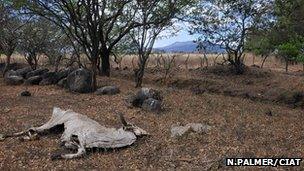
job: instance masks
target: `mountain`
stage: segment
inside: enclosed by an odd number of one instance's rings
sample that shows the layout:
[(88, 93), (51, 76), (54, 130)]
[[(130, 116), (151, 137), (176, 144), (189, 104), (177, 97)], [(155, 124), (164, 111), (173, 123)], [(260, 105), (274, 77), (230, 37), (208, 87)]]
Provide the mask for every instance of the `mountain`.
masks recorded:
[[(176, 42), (170, 45), (162, 47), (156, 48), (155, 47), (154, 51), (170, 53), (193, 53), (198, 51), (197, 48), (197, 43), (196, 43), (192, 41), (188, 41), (184, 42)], [(225, 52), (224, 48), (223, 48), (219, 45), (213, 45), (209, 43), (205, 42), (204, 43), (207, 48), (207, 53), (218, 53)]]

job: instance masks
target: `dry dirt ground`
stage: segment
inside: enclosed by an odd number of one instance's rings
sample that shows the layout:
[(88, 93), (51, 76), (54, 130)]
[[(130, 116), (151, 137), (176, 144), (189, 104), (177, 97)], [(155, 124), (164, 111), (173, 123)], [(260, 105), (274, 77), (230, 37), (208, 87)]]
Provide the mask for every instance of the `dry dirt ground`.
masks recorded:
[[(278, 87), (282, 90), (292, 90), (296, 87), (300, 91), (303, 87), (303, 81), (302, 76), (296, 74), (290, 75), (265, 71), (248, 73), (258, 73), (258, 77), (251, 76), (249, 80), (247, 75), (235, 77), (215, 72), (211, 70), (194, 70), (185, 76), (178, 73), (168, 87), (156, 83), (151, 72), (146, 76), (151, 77), (144, 86), (160, 89), (164, 96), (164, 110), (159, 114), (145, 112), (139, 109), (130, 109), (125, 106), (124, 99), (129, 92), (135, 92), (134, 84), (131, 80), (118, 77), (108, 78), (98, 78), (98, 85), (118, 85), (121, 90), (120, 94), (113, 96), (98, 96), (94, 94), (74, 94), (55, 86), (7, 86), (0, 77), (0, 133), (14, 132), (45, 123), (50, 118), (53, 106), (72, 110), (86, 115), (99, 122), (108, 126), (117, 128), (121, 126), (114, 111), (120, 111), (124, 113), (127, 120), (150, 132), (151, 136), (142, 138), (130, 147), (117, 150), (94, 150), (82, 159), (51, 161), (50, 156), (59, 149), (59, 140), (60, 134), (43, 136), (38, 141), (22, 142), (16, 139), (8, 139), (0, 143), (0, 170), (22, 170), (26, 169), (41, 170), (95, 170), (107, 169), (111, 170), (122, 169), (169, 170), (173, 169), (182, 170), (240, 170), (244, 169), (256, 170), (262, 168), (229, 168), (223, 165), (224, 157), (304, 157), (304, 130), (302, 106), (293, 106), (270, 99), (263, 99), (246, 98), (242, 94), (233, 96), (220, 90), (228, 86), (232, 92), (242, 89), (251, 90), (251, 93), (262, 93), (259, 91)], [(209, 132), (202, 134), (191, 133), (176, 139), (170, 137), (170, 126), (179, 122), (185, 124), (192, 122), (209, 124), (212, 128)], [(269, 170), (304, 170), (304, 163), (301, 167), (287, 168), (263, 168)], [(20, 92), (27, 89), (32, 93), (32, 97), (19, 97)], [(193, 79), (197, 87), (204, 89), (201, 93), (196, 93), (193, 89)], [(177, 84), (175, 80), (188, 80), (188, 84)], [(211, 85), (216, 86), (218, 91), (212, 91), (207, 87)], [(213, 80), (209, 85), (200, 80)], [(114, 76), (121, 73), (115, 70)]]

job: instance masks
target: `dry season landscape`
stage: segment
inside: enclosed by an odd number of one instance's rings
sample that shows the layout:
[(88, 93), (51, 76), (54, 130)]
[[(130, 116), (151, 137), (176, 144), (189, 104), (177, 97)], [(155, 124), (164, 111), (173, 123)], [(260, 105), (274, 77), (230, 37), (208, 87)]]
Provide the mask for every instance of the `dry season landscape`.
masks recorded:
[[(6, 133), (17, 132), (33, 126), (41, 125), (50, 119), (53, 106), (74, 110), (79, 113), (84, 114), (106, 126), (120, 128), (121, 124), (115, 112), (122, 112), (128, 121), (135, 124), (150, 133), (150, 136), (140, 138), (136, 143), (127, 148), (107, 150), (99, 149), (93, 149), (81, 159), (51, 161), (50, 156), (60, 150), (59, 143), (60, 134), (54, 134), (42, 136), (37, 140), (23, 142), (17, 139), (9, 138), (4, 141), (0, 141), (0, 170), (21, 170), (25, 169), (42, 170), (50, 169), (59, 170), (117, 169), (121, 168), (136, 169), (164, 170), (171, 169), (186, 170), (190, 168), (196, 170), (223, 170), (232, 169), (225, 166), (224, 161), (226, 157), (304, 157), (304, 142), (302, 121), (304, 102), (304, 80), (301, 66), (292, 66), (293, 70), (286, 75), (280, 62), (270, 58), (264, 69), (253, 67), (248, 67), (244, 75), (236, 76), (228, 74), (224, 71), (226, 66), (213, 66), (213, 64), (207, 68), (192, 67), (188, 70), (182, 67), (174, 69), (174, 74), (165, 82), (158, 80), (163, 71), (148, 67), (143, 86), (160, 90), (163, 96), (163, 108), (160, 113), (148, 112), (138, 108), (130, 108), (126, 106), (124, 100), (130, 92), (135, 92), (131, 68), (113, 70), (112, 78), (98, 77), (98, 86), (111, 85), (117, 85), (122, 93), (110, 96), (99, 96), (95, 94), (84, 94), (72, 93), (55, 85), (43, 86), (34, 85), (30, 86), (23, 85), (15, 86), (6, 85), (3, 78), (0, 79), (0, 133)], [(194, 123), (201, 123), (211, 126), (211, 129), (203, 133), (190, 132), (180, 137), (171, 137), (171, 126), (179, 123), (183, 124)], [(25, 90), (31, 91), (32, 97), (21, 97), (20, 93)], [(272, 170), (283, 170), (289, 168), (266, 168)], [(302, 170), (304, 166), (291, 168), (297, 170)], [(252, 60), (249, 56), (246, 63), (250, 64)]]
[(91, 0), (0, 0), (0, 170), (137, 170), (304, 170), (304, 126), (303, 121), (304, 97), (304, 0)]

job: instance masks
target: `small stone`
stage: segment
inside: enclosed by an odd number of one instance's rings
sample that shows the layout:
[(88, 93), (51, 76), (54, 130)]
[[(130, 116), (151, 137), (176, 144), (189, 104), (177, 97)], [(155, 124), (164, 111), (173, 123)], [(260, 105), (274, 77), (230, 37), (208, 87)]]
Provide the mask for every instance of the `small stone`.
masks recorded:
[(270, 111), (269, 109), (266, 113), (267, 116), (273, 116), (271, 109)]
[(162, 101), (151, 98), (149, 98), (145, 100), (144, 101), (142, 105), (142, 109), (147, 110), (145, 111), (157, 112), (161, 111), (161, 102)]
[(95, 92), (95, 94), (100, 95), (114, 95), (120, 93), (120, 91), (118, 87), (116, 86), (106, 86), (104, 87), (103, 87), (99, 89)]
[(7, 107), (6, 106), (3, 110), (4, 113), (7, 113), (11, 111), (12, 110)]
[(0, 141), (1, 141), (5, 140), (5, 136), (2, 134), (0, 134)]
[(154, 89), (148, 88), (142, 88), (134, 95), (130, 95), (126, 100), (127, 106), (140, 107), (143, 105), (144, 101), (150, 98), (160, 101), (162, 101), (163, 98), (160, 91)]
[(32, 94), (28, 91), (23, 91), (22, 93), (21, 91), (21, 96), (26, 97), (32, 96), (30, 95)]

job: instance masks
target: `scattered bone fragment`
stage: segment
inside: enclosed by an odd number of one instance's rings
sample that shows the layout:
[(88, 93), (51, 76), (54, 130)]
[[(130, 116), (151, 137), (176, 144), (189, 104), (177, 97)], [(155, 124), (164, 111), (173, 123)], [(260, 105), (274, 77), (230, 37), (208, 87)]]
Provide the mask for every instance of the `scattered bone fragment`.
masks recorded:
[(187, 133), (191, 132), (200, 133), (204, 133), (208, 132), (211, 128), (211, 126), (205, 124), (197, 123), (189, 123), (184, 126), (180, 126), (179, 124), (175, 125), (172, 125), (171, 130), (171, 137), (179, 137), (185, 135)]

